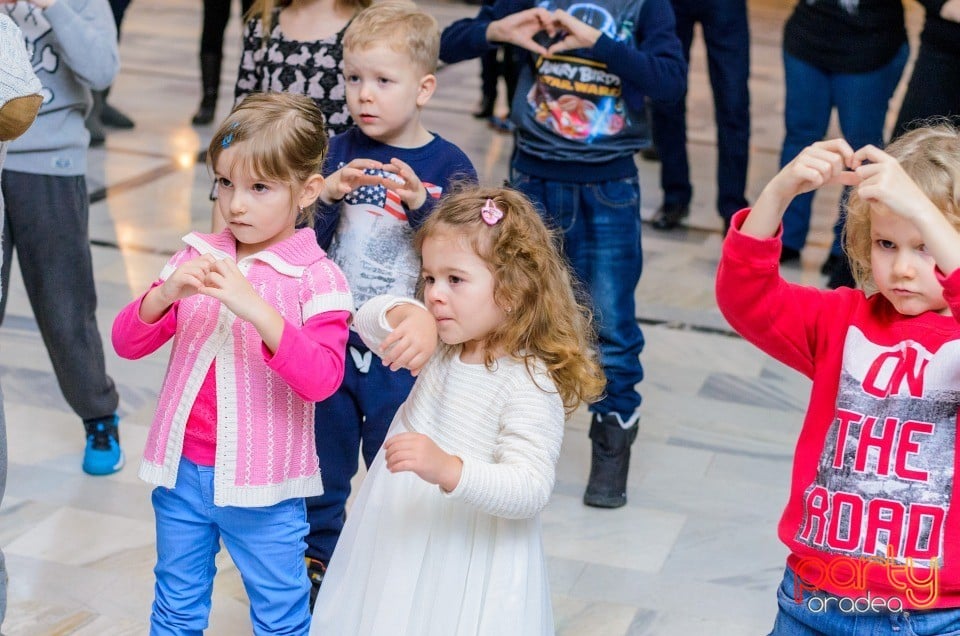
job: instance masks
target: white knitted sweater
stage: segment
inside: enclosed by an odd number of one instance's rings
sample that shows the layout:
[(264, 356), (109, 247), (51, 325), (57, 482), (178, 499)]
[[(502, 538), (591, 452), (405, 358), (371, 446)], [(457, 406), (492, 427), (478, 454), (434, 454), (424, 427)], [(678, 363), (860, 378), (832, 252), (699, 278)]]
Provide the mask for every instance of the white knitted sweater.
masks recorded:
[[(396, 415), (407, 430), (426, 434), (445, 451), (461, 458), (463, 462), (462, 477), (457, 487), (447, 496), (459, 499), (490, 515), (514, 519), (534, 517), (546, 504), (552, 491), (565, 422), (564, 408), (554, 384), (540, 363), (529, 373), (524, 362), (505, 357), (498, 360), (490, 371), (483, 365), (465, 364), (459, 360), (459, 347), (449, 352), (438, 351), (421, 372), (411, 393)], [(357, 314), (356, 327), (366, 344), (375, 352), (390, 330), (384, 315), (399, 299), (388, 296), (379, 296), (365, 303)]]

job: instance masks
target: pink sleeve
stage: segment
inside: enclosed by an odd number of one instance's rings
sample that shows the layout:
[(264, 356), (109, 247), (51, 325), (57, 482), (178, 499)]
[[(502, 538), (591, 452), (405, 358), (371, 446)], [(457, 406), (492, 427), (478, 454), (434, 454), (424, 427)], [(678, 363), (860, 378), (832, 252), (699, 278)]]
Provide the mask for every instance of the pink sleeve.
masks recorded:
[(334, 393), (339, 387), (343, 379), (350, 312), (336, 310), (323, 312), (312, 317), (300, 328), (286, 320), (278, 350), (272, 356), (265, 345), (261, 345), (265, 363), (280, 375), (302, 399), (309, 401), (322, 401)]
[(147, 293), (163, 281), (156, 281), (146, 292), (123, 308), (116, 317), (112, 329), (112, 342), (115, 350), (120, 357), (127, 359), (139, 359), (155, 351), (168, 341), (175, 333), (177, 321), (177, 312), (179, 301), (170, 307), (161, 319), (154, 323), (145, 323), (139, 316), (140, 307)]

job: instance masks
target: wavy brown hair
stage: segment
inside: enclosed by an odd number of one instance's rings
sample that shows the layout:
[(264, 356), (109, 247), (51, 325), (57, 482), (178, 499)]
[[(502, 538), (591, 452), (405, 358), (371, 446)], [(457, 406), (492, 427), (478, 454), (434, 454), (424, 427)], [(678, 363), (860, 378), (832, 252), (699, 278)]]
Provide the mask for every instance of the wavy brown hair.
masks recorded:
[[(480, 257), (485, 260), (494, 277), (494, 301), (503, 309), (509, 308), (505, 319), (484, 341), (485, 365), (492, 367), (497, 352), (506, 352), (516, 359), (524, 361), (529, 371), (536, 360), (542, 361), (555, 384), (568, 416), (583, 402), (592, 402), (600, 397), (605, 387), (604, 375), (599, 364), (591, 311), (578, 298), (579, 290), (564, 259), (560, 254), (557, 236), (547, 228), (529, 200), (519, 192), (512, 189), (469, 186), (444, 197), (416, 234), (415, 247), (420, 252), (426, 238), (438, 232), (460, 232)], [(481, 209), (490, 198), (503, 213), (502, 220), (491, 226), (482, 220)]]
[[(960, 132), (957, 127), (943, 120), (935, 120), (928, 126), (911, 130), (887, 146), (884, 151), (897, 160), (906, 173), (955, 228), (960, 229)], [(851, 265), (851, 269), (858, 286), (868, 293), (875, 292), (870, 258), (872, 245), (870, 215), (870, 204), (860, 198), (854, 188), (848, 201), (846, 222), (844, 232), (844, 246)]]
[[(254, 19), (259, 18), (262, 25), (262, 36), (264, 40), (268, 40), (273, 27), (273, 11), (278, 7), (282, 9), (290, 5), (293, 0), (255, 0), (248, 11), (243, 17), (244, 21), (248, 21)], [(337, 9), (345, 9), (350, 10), (354, 14), (368, 7), (372, 4), (372, 0), (336, 0), (335, 5)]]
[[(327, 139), (324, 117), (313, 100), (303, 95), (284, 93), (254, 93), (244, 99), (221, 124), (211, 140), (207, 153), (208, 166), (212, 172), (222, 151), (234, 144), (242, 144), (238, 159), (250, 173), (260, 178), (287, 184), (295, 200), (301, 186), (313, 175), (319, 173), (327, 151)], [(309, 224), (313, 219), (312, 205), (299, 216), (298, 223)]]

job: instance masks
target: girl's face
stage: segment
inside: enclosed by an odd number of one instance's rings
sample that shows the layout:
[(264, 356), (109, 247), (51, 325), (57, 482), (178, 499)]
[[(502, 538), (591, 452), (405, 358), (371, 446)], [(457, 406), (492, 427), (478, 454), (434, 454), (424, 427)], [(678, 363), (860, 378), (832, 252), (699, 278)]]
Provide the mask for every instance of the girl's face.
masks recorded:
[(284, 183), (256, 178), (248, 174), (238, 154), (238, 147), (243, 144), (235, 144), (221, 152), (215, 166), (215, 174), (219, 187), (218, 208), (227, 225), (237, 241), (237, 259), (263, 250), (293, 235), (298, 211), (298, 202), (294, 200), (289, 186)]
[(494, 277), (486, 262), (473, 250), (466, 237), (450, 228), (442, 228), (422, 241), (422, 274), (424, 281), (424, 296), (427, 308), (437, 321), (440, 340), (449, 345), (462, 344), (461, 360), (468, 363), (483, 363), (484, 344), (488, 335), (504, 321), (506, 314), (494, 301)]
[(878, 290), (894, 307), (899, 313), (909, 316), (915, 316), (930, 311), (949, 315), (950, 311), (943, 295), (943, 288), (934, 274), (935, 261), (926, 250), (922, 237), (912, 222), (893, 213), (882, 204), (872, 202), (870, 211), (871, 229), (871, 267), (874, 281)]

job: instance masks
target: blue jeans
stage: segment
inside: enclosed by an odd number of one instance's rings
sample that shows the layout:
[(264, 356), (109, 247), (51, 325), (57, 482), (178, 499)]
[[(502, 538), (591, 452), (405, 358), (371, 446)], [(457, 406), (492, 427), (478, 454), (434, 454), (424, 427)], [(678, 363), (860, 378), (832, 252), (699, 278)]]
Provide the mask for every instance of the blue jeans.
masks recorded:
[(645, 342), (636, 318), (635, 291), (642, 272), (642, 260), (639, 181), (636, 177), (597, 183), (549, 181), (513, 170), (512, 184), (537, 206), (547, 225), (562, 231), (563, 249), (575, 273), (590, 294), (598, 330), (601, 361), (607, 382), (605, 398), (590, 406), (591, 411), (603, 415), (615, 411), (626, 421), (634, 414), (642, 400), (635, 386), (643, 379), (643, 370), (639, 357)]
[(222, 540), (241, 575), (250, 601), (250, 613), (254, 634), (306, 635), (310, 627), (309, 600), (310, 586), (303, 557), (303, 538), (306, 528), (303, 498), (290, 499), (268, 507), (245, 508), (213, 505), (213, 467), (200, 466), (181, 458), (176, 485), (173, 489), (158, 487), (154, 489), (152, 499), (156, 517), (157, 553), (155, 596), (151, 616), (151, 635), (201, 635), (207, 626), (215, 571), (215, 558)]
[[(749, 32), (745, 0), (672, 0), (676, 21), (676, 29), (688, 64), (695, 23), (700, 22), (706, 47), (709, 75), (712, 90), (718, 142), (717, 173), (717, 210), (721, 217), (728, 219), (737, 211), (748, 205), (745, 196), (749, 149), (750, 123), (748, 78), (749, 74)], [(679, 103), (669, 104), (650, 102), (654, 141), (661, 159), (661, 183), (664, 205), (689, 205), (692, 197), (687, 149), (685, 92)]]
[[(785, 166), (807, 146), (823, 139), (827, 131), (832, 110), (836, 106), (842, 135), (855, 150), (869, 144), (882, 148), (884, 126), (888, 103), (899, 81), (909, 53), (909, 46), (905, 44), (888, 64), (874, 71), (863, 73), (830, 73), (783, 52), (786, 90), (785, 115), (786, 134), (781, 153), (780, 166)], [(794, 197), (783, 218), (783, 246), (799, 251), (804, 247), (810, 223), (813, 191)], [(835, 239), (831, 252), (842, 255), (841, 237), (846, 208), (841, 204), (839, 217), (835, 227)]]
[(955, 608), (923, 611), (913, 610), (906, 611), (866, 610), (866, 601), (861, 601), (864, 611), (842, 611), (832, 596), (830, 602), (824, 602), (824, 594), (803, 590), (801, 604), (795, 600), (794, 571), (787, 567), (778, 594), (779, 611), (773, 629), (768, 636), (960, 636), (960, 610)]
[(325, 494), (306, 499), (308, 528), (306, 556), (328, 563), (341, 533), (345, 520), (345, 505), (350, 493), (350, 483), (358, 468), (358, 455), (362, 452), (365, 465), (369, 467), (380, 448), (396, 412), (409, 394), (416, 379), (406, 370), (392, 371), (362, 343), (356, 333), (351, 332), (348, 345), (343, 384), (331, 397), (315, 406), (315, 436)]

